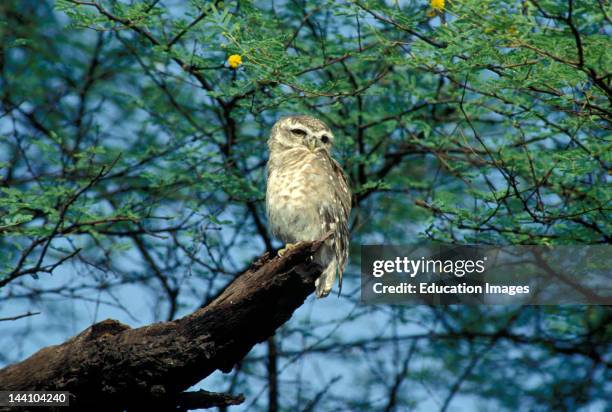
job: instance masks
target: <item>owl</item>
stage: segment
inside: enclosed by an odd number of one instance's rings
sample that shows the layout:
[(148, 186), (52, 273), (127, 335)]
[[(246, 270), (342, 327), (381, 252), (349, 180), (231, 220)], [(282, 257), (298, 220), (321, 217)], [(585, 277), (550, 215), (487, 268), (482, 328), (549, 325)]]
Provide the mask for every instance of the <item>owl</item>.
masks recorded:
[(334, 137), (328, 126), (318, 119), (308, 116), (290, 116), (279, 119), (273, 127), (268, 141), (269, 157), (267, 168), (266, 212), (272, 233), (286, 243), (285, 251), (300, 242), (316, 240), (331, 232), (332, 236), (325, 241), (314, 257), (316, 263), (325, 269), (316, 281), (316, 296), (321, 297), (327, 296), (332, 288), (337, 273), (339, 278), (339, 290), (342, 285), (342, 275), (348, 256), (348, 244), (349, 238), (348, 221), (351, 208), (351, 194), (347, 179), (340, 165), (332, 158), (331, 153)]

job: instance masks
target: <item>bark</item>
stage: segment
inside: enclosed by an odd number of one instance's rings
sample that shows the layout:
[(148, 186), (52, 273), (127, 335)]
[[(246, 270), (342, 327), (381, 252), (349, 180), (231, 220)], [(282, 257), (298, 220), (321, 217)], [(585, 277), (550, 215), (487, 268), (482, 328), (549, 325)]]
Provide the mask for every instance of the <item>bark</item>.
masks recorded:
[[(264, 341), (292, 316), (294, 312), (314, 290), (314, 282), (321, 272), (321, 268), (312, 262), (311, 257), (321, 245), (321, 241), (301, 243), (282, 257), (270, 258), (267, 253), (261, 257), (245, 272), (239, 276), (215, 299), (205, 307), (185, 317), (174, 321), (158, 323), (135, 329), (110, 319), (95, 324), (62, 344), (45, 348), (23, 361), (0, 370), (0, 389), (5, 390), (61, 390), (70, 392), (71, 409), (116, 411), (121, 410), (140, 410), (154, 406), (156, 410), (184, 408), (186, 400), (204, 399), (206, 395), (183, 392), (217, 370), (228, 372), (258, 343)], [(229, 396), (229, 403), (236, 403), (241, 399)], [(224, 396), (216, 394), (217, 406)]]

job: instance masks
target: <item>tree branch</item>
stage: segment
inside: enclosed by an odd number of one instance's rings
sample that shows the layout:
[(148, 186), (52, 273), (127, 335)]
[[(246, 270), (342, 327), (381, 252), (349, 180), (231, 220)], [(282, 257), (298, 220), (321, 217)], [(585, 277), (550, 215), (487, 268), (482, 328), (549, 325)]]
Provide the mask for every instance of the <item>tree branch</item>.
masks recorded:
[(224, 393), (218, 393), (201, 390), (200, 391), (190, 392), (183, 392), (178, 399), (178, 411), (185, 411), (195, 409), (203, 409), (207, 408), (241, 404), (244, 400), (244, 396), (241, 394), (236, 396)]
[(4, 390), (61, 390), (71, 392), (70, 404), (72, 408), (91, 410), (104, 403), (106, 411), (141, 410), (147, 406), (177, 408), (185, 398), (184, 391), (217, 370), (228, 372), (258, 343), (262, 342), (291, 317), (294, 312), (314, 290), (314, 281), (322, 271), (311, 259), (324, 239), (313, 242), (305, 242), (287, 252), (283, 257), (270, 258), (268, 252), (256, 260), (246, 272), (236, 278), (218, 297), (205, 307), (178, 320), (158, 323), (135, 329), (110, 319), (95, 324), (62, 344), (45, 348), (23, 361), (0, 370), (0, 387)]
[(18, 320), (23, 318), (37, 315), (41, 313), (42, 312), (32, 312), (28, 311), (27, 313), (22, 314), (9, 317), (4, 317), (0, 318), (0, 322), (3, 321), (11, 321)]

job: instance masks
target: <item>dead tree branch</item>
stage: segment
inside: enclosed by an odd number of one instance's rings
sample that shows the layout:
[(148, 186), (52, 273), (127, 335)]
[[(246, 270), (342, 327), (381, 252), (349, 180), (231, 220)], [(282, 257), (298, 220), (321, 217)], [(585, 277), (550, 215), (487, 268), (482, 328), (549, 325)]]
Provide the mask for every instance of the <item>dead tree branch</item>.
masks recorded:
[[(314, 281), (320, 274), (320, 269), (310, 258), (320, 248), (321, 240), (302, 244), (281, 257), (270, 258), (267, 253), (261, 257), (246, 271), (235, 279), (218, 297), (205, 307), (183, 318), (133, 329), (114, 320), (105, 320), (90, 327), (62, 344), (45, 348), (23, 361), (0, 370), (0, 387), (4, 390), (62, 390), (71, 392), (70, 404), (72, 409), (95, 410), (102, 408), (107, 411), (138, 410), (154, 405), (156, 410), (184, 408), (193, 403), (202, 404), (203, 395), (187, 395), (184, 391), (217, 370), (228, 372), (258, 343), (273, 335), (275, 330), (286, 322), (314, 289)], [(225, 402), (239, 402), (239, 397), (227, 396)], [(213, 400), (224, 402), (217, 396)]]

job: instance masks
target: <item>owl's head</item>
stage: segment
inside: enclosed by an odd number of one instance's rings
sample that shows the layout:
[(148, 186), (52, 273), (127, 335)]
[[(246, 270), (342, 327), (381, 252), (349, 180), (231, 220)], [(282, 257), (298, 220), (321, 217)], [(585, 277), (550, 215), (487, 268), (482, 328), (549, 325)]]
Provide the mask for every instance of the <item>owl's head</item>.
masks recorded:
[(297, 116), (289, 116), (279, 119), (272, 128), (268, 144), (271, 152), (280, 151), (301, 147), (307, 148), (313, 152), (320, 150), (330, 152), (333, 142), (334, 137), (328, 126), (323, 122), (313, 117), (302, 115)]

